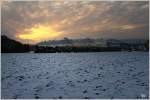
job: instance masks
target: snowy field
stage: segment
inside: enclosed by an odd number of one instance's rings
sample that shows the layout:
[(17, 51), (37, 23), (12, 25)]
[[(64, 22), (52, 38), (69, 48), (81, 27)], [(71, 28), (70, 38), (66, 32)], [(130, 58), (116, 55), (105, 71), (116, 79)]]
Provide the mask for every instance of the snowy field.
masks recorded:
[(100, 99), (114, 98), (118, 99), (125, 98), (131, 99), (135, 98), (148, 98), (148, 90), (149, 86), (148, 79), (149, 74), (148, 69), (149, 71), (148, 58), (148, 52), (102, 52), (98, 53), (46, 53), (36, 54), (22, 53), (18, 54), (14, 53), (2, 54), (2, 60), (1, 64), (2, 70), (2, 98), (10, 98), (8, 99), (17, 98), (22, 98), (32, 99), (37, 98), (50, 99), (48, 98), (55, 99), (59, 99), (63, 98), (68, 99), (76, 98), (81, 99), (86, 99), (90, 98), (95, 99), (102, 98)]

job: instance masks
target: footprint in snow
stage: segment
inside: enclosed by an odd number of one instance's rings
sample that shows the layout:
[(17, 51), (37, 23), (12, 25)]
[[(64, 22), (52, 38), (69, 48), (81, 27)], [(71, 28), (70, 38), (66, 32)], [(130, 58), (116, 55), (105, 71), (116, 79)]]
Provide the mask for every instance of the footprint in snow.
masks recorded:
[(102, 77), (104, 75), (100, 74), (96, 74), (99, 76), (97, 77)]
[(57, 98), (61, 99), (64, 97), (60, 96)]
[(50, 81), (47, 85), (46, 83), (46, 87), (49, 87), (55, 83), (52, 81)]
[(87, 82), (89, 80), (84, 79), (86, 80), (83, 80), (83, 82)]
[(34, 98), (36, 99), (39, 99), (40, 98), (36, 93)]
[(100, 85), (98, 86), (95, 87), (97, 88), (102, 88), (102, 86)]
[(67, 82), (66, 84), (71, 87), (75, 87), (75, 84), (71, 81)]
[(82, 99), (90, 99), (90, 97), (85, 97)]
[(88, 93), (88, 91), (86, 90), (84, 90), (83, 93)]
[(24, 78), (24, 76), (18, 76), (20, 77), (15, 77), (20, 81), (22, 81)]
[(103, 67), (100, 67), (101, 70), (103, 70)]
[(95, 93), (95, 95), (99, 95), (99, 93)]

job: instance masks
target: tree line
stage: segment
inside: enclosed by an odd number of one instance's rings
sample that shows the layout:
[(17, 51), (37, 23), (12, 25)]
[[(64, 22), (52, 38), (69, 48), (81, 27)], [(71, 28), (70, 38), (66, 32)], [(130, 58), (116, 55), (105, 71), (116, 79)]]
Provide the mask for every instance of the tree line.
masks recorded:
[[(123, 50), (128, 51), (132, 51), (131, 48), (132, 46), (131, 45), (127, 45), (118, 47), (106, 47), (90, 46), (59, 46), (53, 47), (45, 46), (31, 45), (27, 44), (23, 44), (17, 41), (10, 39), (9, 38), (5, 36), (1, 36), (1, 52), (4, 53), (19, 53), (30, 52), (32, 51), (36, 53), (49, 53), (64, 52), (102, 52), (106, 51), (104, 52), (111, 51), (121, 51)], [(145, 45), (144, 43), (145, 51), (147, 51), (149, 50), (149, 41), (146, 41)], [(139, 49), (137, 49), (134, 51), (139, 51)]]

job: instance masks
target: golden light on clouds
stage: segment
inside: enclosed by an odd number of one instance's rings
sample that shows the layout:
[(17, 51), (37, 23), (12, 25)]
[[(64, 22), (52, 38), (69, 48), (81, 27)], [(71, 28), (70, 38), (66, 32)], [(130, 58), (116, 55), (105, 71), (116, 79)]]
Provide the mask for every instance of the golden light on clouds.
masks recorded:
[(18, 38), (26, 40), (31, 40), (37, 42), (44, 40), (53, 39), (59, 36), (62, 32), (58, 32), (50, 27), (51, 26), (46, 25), (42, 25), (38, 24), (40, 25), (36, 25), (30, 28), (25, 29), (24, 32), (25, 33), (19, 33), (21, 34), (17, 35)]
[(144, 26), (140, 24), (141, 25), (130, 24), (128, 25), (124, 25), (120, 27), (125, 30), (130, 30), (142, 27)]

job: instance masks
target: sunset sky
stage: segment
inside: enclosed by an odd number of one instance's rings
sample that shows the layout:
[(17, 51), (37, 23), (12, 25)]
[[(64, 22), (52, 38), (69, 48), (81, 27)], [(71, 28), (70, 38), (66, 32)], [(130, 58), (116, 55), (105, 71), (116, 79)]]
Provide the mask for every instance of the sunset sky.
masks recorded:
[(10, 2), (6, 1), (2, 2), (1, 13), (1, 30), (2, 34), (6, 35), (11, 38), (15, 39), (24, 43), (35, 43), (46, 40), (61, 39), (67, 37), (72, 39), (77, 38), (87, 38), (85, 37), (94, 38), (106, 38), (127, 39), (131, 38), (138, 39), (143, 39), (148, 38), (149, 30), (149, 5), (148, 1), (91, 1), (36, 1), (14, 1)]

